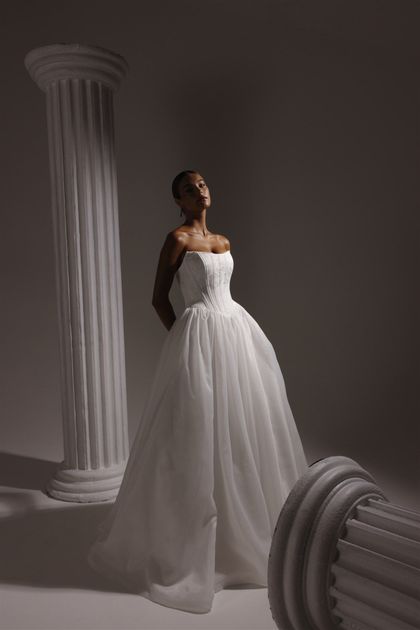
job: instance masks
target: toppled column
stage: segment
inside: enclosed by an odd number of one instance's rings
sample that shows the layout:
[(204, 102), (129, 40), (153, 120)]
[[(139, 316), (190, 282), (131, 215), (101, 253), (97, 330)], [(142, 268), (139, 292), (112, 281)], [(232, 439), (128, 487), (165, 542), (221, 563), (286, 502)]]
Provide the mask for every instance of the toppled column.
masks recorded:
[(420, 514), (389, 502), (370, 474), (349, 458), (338, 456), (316, 462), (295, 485), (281, 511), (273, 537), (268, 566), (268, 595), (273, 618), (280, 630), (331, 630), (338, 628), (353, 630), (418, 630), (420, 626)]

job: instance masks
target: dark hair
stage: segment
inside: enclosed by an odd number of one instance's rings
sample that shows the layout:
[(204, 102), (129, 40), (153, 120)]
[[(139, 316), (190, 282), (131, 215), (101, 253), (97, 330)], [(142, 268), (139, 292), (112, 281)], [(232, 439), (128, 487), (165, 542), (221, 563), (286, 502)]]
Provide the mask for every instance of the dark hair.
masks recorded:
[(174, 179), (172, 183), (172, 191), (173, 197), (179, 199), (180, 197), (179, 190), (179, 186), (182, 179), (188, 174), (198, 174), (198, 172), (194, 170), (185, 170), (181, 172), (174, 178)]

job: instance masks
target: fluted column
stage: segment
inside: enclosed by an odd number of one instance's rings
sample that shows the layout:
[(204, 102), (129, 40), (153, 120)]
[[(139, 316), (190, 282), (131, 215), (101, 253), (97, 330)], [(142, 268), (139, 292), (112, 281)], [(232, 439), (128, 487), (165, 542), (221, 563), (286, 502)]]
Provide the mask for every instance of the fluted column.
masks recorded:
[(350, 628), (378, 627), (382, 630), (395, 630), (399, 628), (420, 628), (420, 514), (399, 506), (370, 498), (366, 503), (358, 505), (353, 512), (352, 517), (348, 519), (337, 544), (337, 557), (331, 568), (332, 576), (332, 584), (329, 590), (334, 602), (332, 613), (343, 620), (342, 628)]
[(352, 630), (418, 630), (420, 626), (420, 514), (390, 503), (369, 474), (354, 461), (345, 457), (329, 457), (312, 465), (307, 472), (295, 485), (281, 511), (273, 537), (268, 564), (268, 596), (273, 619), (281, 630), (330, 630), (337, 628)]
[(56, 271), (56, 289), (58, 302), (64, 459), (46, 490), (54, 498), (70, 501), (88, 502), (112, 499), (118, 492), (128, 455), (127, 409), (123, 327), (117, 187), (114, 143), (113, 94), (127, 70), (127, 64), (121, 56), (101, 48), (71, 44), (59, 44), (34, 49), (25, 57), (25, 65), (34, 81), (46, 94)]

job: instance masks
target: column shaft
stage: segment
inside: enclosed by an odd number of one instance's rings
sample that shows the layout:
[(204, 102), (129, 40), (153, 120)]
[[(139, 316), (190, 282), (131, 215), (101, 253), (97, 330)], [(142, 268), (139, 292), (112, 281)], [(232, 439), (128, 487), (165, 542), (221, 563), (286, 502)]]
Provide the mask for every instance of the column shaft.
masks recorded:
[(128, 455), (127, 413), (117, 192), (113, 116), (113, 95), (119, 75), (123, 74), (124, 65), (119, 57), (108, 51), (74, 45), (59, 45), (33, 50), (25, 60), (29, 71), (46, 94), (48, 128), (59, 327), (63, 430), (65, 459), (46, 490), (54, 497), (74, 501), (93, 501), (111, 499), (118, 491)]

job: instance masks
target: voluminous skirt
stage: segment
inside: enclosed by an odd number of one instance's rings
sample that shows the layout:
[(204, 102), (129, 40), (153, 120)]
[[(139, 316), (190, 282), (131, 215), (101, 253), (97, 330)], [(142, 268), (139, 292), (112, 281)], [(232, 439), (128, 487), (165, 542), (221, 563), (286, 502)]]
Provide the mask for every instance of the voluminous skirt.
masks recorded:
[(267, 586), (267, 565), (273, 532), (282, 506), (295, 482), (307, 469), (306, 460), (288, 401), (283, 377), (272, 345), (254, 318), (236, 301), (234, 311), (228, 314), (199, 307), (187, 307), (173, 325), (164, 341), (117, 498), (98, 530), (98, 535), (89, 552), (88, 561), (93, 568), (115, 580), (127, 590), (169, 607), (200, 613), (210, 611), (215, 592), (228, 585)]

